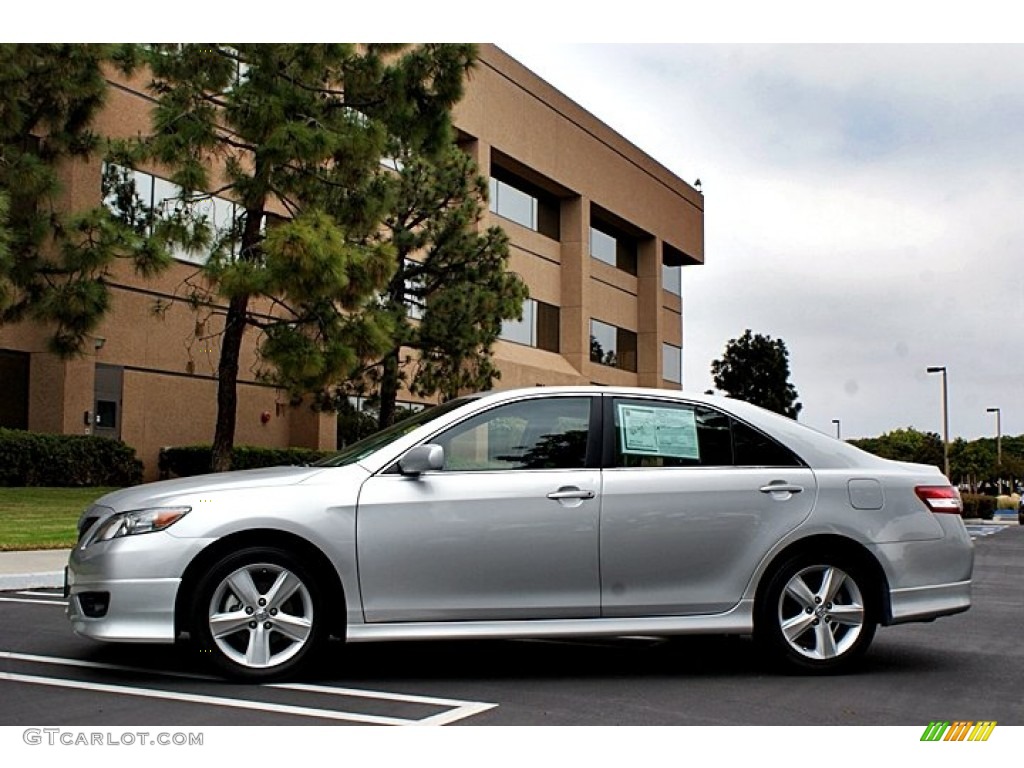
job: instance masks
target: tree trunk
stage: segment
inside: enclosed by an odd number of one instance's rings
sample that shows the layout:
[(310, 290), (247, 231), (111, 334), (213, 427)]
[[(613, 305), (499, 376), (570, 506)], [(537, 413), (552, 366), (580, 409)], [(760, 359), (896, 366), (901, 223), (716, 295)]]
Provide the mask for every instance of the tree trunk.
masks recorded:
[(399, 386), (399, 377), (400, 347), (395, 347), (382, 359), (382, 370), (379, 395), (379, 413), (378, 428), (383, 429), (392, 425), (395, 421), (397, 397)]
[(226, 319), (218, 371), (217, 415), (211, 460), (211, 472), (221, 472), (230, 470), (237, 418), (237, 386), (240, 352), (245, 329), (249, 297), (244, 295), (231, 298)]

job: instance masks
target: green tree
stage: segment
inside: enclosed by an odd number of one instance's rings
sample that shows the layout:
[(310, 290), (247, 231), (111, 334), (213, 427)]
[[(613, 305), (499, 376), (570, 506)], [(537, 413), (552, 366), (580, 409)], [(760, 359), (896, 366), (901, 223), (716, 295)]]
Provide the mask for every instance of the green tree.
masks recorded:
[(891, 431), (874, 438), (850, 439), (849, 443), (878, 456), (888, 459), (934, 465), (940, 469), (944, 467), (944, 458), (942, 440), (937, 433), (920, 431), (911, 427)]
[[(451, 142), (449, 110), (461, 95), (463, 76), (473, 60), (474, 48), (466, 45), (424, 45), (408, 48), (393, 45), (301, 44), (250, 45), (188, 44), (151, 46), (143, 55), (153, 75), (153, 133), (126, 151), (126, 156), (154, 160), (171, 171), (170, 179), (182, 189), (181, 206), (190, 222), (209, 232), (211, 256), (201, 270), (203, 282), (189, 298), (217, 298), (228, 303), (218, 367), (217, 419), (213, 444), (212, 470), (229, 469), (235, 430), (240, 349), (247, 329), (255, 329), (266, 379), (297, 394), (321, 391), (352, 373), (363, 360), (379, 355), (389, 344), (394, 320), (378, 297), (394, 273), (395, 248), (377, 234), (396, 194), (394, 178), (379, 165), (392, 137), (400, 134), (414, 151), (433, 153)], [(197, 204), (214, 194), (235, 200), (237, 215), (226, 226), (215, 227)], [(223, 162), (223, 174), (215, 178), (211, 171)]]
[(395, 137), (389, 149), (398, 183), (396, 200), (384, 224), (394, 250), (395, 270), (385, 293), (385, 305), (397, 329), (387, 353), (366, 373), (378, 390), (379, 425), (382, 429), (395, 421), (397, 396), (403, 380), (403, 348), (415, 351), (410, 362), (409, 390), (427, 397), (439, 393), (445, 400), (457, 396), (462, 390), (488, 390), (499, 374), (492, 360), (491, 348), (500, 333), (502, 320), (520, 317), (527, 290), (520, 277), (507, 271), (508, 238), (498, 226), (479, 232), (477, 226), (483, 214), (487, 185), (471, 158), (453, 143), (431, 156), (419, 152), (402, 137)]
[(769, 336), (754, 333), (748, 328), (742, 336), (727, 343), (721, 358), (712, 362), (711, 370), (716, 388), (731, 397), (748, 402), (795, 419), (803, 407), (797, 400), (798, 393), (789, 379), (790, 374), (787, 347), (781, 339), (775, 341)]
[(102, 66), (113, 61), (121, 49), (103, 45), (9, 44), (0, 46), (0, 324), (31, 319), (51, 326), (50, 350), (67, 357), (78, 353), (109, 307), (108, 273), (118, 260), (128, 260), (140, 275), (154, 275), (170, 263), (166, 244), (174, 238), (166, 227), (142, 234), (113, 216), (104, 206), (68, 212), (60, 180), (61, 167), (69, 160), (86, 158), (102, 148), (102, 138), (92, 131), (91, 122), (103, 103), (107, 85)]

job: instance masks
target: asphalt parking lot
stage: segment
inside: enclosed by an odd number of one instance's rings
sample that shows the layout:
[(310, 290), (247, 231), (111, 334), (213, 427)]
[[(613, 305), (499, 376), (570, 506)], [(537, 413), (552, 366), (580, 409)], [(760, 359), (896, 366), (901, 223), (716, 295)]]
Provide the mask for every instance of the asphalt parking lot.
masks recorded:
[(1002, 725), (1024, 725), (1024, 703), (1019, 684), (1024, 656), (1024, 527), (987, 525), (977, 531), (974, 606), (969, 612), (933, 622), (880, 629), (860, 671), (841, 677), (804, 677), (779, 674), (764, 665), (747, 637), (632, 638), (609, 641), (513, 641), (358, 645), (342, 648), (310, 679), (288, 684), (252, 686), (234, 684), (206, 676), (200, 660), (177, 648), (162, 646), (105, 646), (74, 637), (63, 615), (63, 599), (57, 590), (24, 590), (0, 594), (0, 725), (70, 726), (331, 725), (923, 725), (934, 719), (993, 720)]

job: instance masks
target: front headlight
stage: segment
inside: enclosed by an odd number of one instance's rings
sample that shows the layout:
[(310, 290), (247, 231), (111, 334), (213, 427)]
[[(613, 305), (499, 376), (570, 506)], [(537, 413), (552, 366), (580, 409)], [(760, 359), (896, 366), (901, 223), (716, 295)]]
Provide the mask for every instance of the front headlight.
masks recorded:
[(137, 510), (116, 514), (102, 523), (90, 540), (90, 544), (132, 535), (164, 530), (176, 522), (189, 512), (191, 508), (187, 506), (167, 507)]

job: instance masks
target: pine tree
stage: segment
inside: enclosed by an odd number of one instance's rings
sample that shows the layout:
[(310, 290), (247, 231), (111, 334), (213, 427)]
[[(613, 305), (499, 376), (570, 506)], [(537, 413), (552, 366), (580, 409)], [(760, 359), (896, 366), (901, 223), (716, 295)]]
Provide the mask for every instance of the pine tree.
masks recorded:
[(411, 350), (409, 388), (414, 394), (450, 399), (465, 390), (488, 390), (499, 373), (493, 363), (491, 349), (505, 319), (519, 318), (527, 291), (520, 277), (507, 271), (508, 238), (498, 226), (478, 231), (488, 184), (470, 157), (452, 143), (431, 156), (413, 151), (400, 140), (392, 145), (394, 167), (399, 182), (397, 198), (385, 222), (395, 256), (395, 271), (386, 291), (386, 306), (396, 326), (391, 347), (369, 374), (379, 391), (379, 427), (389, 426), (395, 419), (397, 395), (403, 380), (403, 349)]
[[(247, 328), (260, 333), (259, 349), (267, 379), (297, 394), (320, 391), (351, 374), (364, 359), (380, 356), (392, 334), (392, 316), (378, 299), (394, 272), (395, 248), (378, 234), (395, 194), (395, 179), (380, 166), (391, 136), (401, 134), (415, 151), (433, 152), (451, 141), (449, 110), (462, 94), (462, 79), (475, 54), (472, 45), (424, 45), (409, 49), (392, 45), (154, 45), (143, 54), (153, 74), (153, 133), (129, 152), (171, 169), (171, 180), (182, 189), (183, 208), (193, 221), (209, 226), (195, 204), (213, 193), (236, 201), (238, 214), (230, 224), (211, 232), (211, 256), (202, 271), (210, 295), (228, 303), (218, 368), (218, 412), (213, 447), (213, 470), (228, 469), (235, 431), (240, 350)], [(271, 319), (253, 309), (268, 304), (273, 307)], [(222, 162), (223, 176), (212, 174)]]
[(802, 408), (795, 388), (789, 381), (790, 374), (787, 348), (784, 342), (761, 334), (753, 334), (748, 328), (741, 337), (728, 341), (721, 359), (712, 362), (711, 370), (716, 387), (731, 397), (748, 402), (795, 419)]
[(34, 320), (51, 326), (50, 349), (63, 356), (78, 354), (109, 308), (108, 275), (118, 259), (129, 261), (140, 275), (153, 275), (171, 263), (166, 244), (174, 238), (166, 231), (140, 233), (101, 206), (82, 211), (67, 212), (60, 181), (62, 166), (69, 160), (86, 158), (103, 147), (103, 139), (91, 130), (91, 122), (103, 103), (107, 85), (102, 67), (119, 56), (119, 49), (104, 45), (8, 44), (0, 46), (0, 323)]

